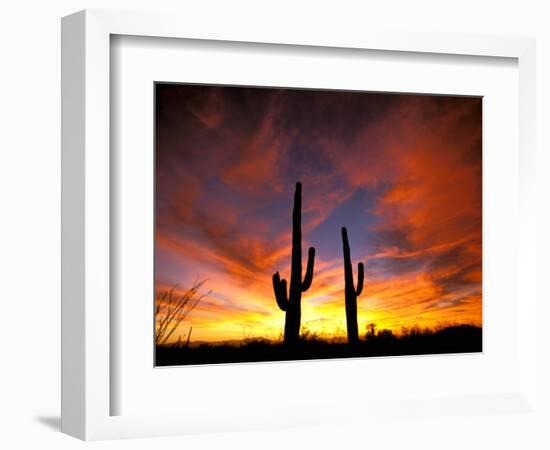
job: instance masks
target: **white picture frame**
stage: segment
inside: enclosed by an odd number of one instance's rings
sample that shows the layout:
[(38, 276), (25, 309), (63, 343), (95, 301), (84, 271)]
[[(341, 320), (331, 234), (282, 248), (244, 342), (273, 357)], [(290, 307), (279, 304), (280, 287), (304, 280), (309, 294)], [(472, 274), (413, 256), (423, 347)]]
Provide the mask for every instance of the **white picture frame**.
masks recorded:
[(404, 400), (399, 404), (412, 414), (436, 404), (440, 415), (470, 415), (473, 403), (481, 407), (474, 412), (492, 414), (504, 410), (534, 414), (538, 412), (536, 378), (537, 372), (536, 329), (531, 325), (536, 322), (535, 258), (536, 252), (534, 183), (535, 165), (535, 45), (534, 39), (446, 34), (422, 34), (356, 30), (336, 34), (313, 27), (281, 29), (254, 22), (237, 29), (224, 22), (208, 24), (194, 21), (192, 17), (175, 17), (170, 15), (88, 10), (65, 17), (62, 22), (62, 303), (62, 430), (66, 433), (87, 440), (155, 436), (214, 431), (246, 430), (268, 427), (352, 420), (362, 416), (402, 417), (403, 411), (396, 414), (392, 403), (326, 405), (326, 410), (310, 403), (299, 407), (278, 405), (271, 414), (256, 414), (253, 420), (238, 421), (239, 412), (230, 420), (187, 414), (112, 415), (111, 344), (109, 336), (114, 325), (110, 319), (111, 196), (110, 185), (113, 175), (110, 168), (110, 40), (112, 35), (154, 37), (264, 44), (278, 44), (339, 49), (361, 49), (381, 51), (511, 58), (517, 60), (519, 79), (519, 179), (517, 197), (519, 202), (517, 255), (517, 285), (523, 299), (518, 305), (518, 352), (521, 363), (516, 391), (459, 398)]

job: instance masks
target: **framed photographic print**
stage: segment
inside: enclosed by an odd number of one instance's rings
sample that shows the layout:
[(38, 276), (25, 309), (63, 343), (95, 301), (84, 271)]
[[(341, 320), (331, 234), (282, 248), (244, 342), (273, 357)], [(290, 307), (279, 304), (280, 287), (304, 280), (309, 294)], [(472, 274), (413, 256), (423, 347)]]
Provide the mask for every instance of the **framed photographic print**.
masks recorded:
[(536, 385), (534, 255), (533, 153), (534, 149), (534, 42), (530, 39), (437, 34), (401, 34), (373, 30), (361, 35), (289, 28), (284, 31), (251, 23), (239, 30), (227, 24), (213, 31), (186, 17), (86, 10), (63, 19), (63, 373), (62, 428), (67, 433), (87, 440), (364, 421), (397, 420), (413, 416), (490, 416), (507, 410), (521, 415), (535, 412)]
[(451, 352), (481, 352), (482, 348), (482, 98), (366, 92), (156, 83), (155, 88), (155, 289), (156, 293), (155, 362), (156, 366), (444, 353)]

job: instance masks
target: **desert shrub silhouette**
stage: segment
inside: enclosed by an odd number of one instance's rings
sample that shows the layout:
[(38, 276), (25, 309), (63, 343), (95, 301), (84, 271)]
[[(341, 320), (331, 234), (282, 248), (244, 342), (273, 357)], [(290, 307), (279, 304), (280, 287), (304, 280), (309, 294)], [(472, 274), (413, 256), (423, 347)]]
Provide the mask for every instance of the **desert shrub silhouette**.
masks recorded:
[(287, 294), (287, 283), (285, 279), (281, 279), (279, 272), (275, 273), (272, 278), (275, 297), (280, 310), (285, 311), (284, 343), (288, 345), (294, 345), (299, 339), (301, 316), (301, 300), (302, 292), (306, 292), (312, 284), (315, 253), (315, 249), (311, 247), (308, 252), (308, 259), (306, 273), (302, 281), (302, 258), (301, 209), (301, 204), (302, 200), (301, 196), (302, 186), (299, 181), (296, 184), (292, 217), (292, 249), (290, 286)]
[[(172, 335), (183, 321), (202, 299), (211, 294), (212, 290), (205, 294), (200, 294), (199, 289), (205, 284), (206, 280), (194, 282), (192, 287), (179, 296), (175, 292), (176, 286), (159, 293), (156, 298), (155, 303), (155, 343), (157, 346), (166, 344)], [(175, 345), (179, 347), (181, 344), (181, 340), (179, 336)], [(188, 346), (192, 328), (190, 330), (187, 339), (186, 345)]]

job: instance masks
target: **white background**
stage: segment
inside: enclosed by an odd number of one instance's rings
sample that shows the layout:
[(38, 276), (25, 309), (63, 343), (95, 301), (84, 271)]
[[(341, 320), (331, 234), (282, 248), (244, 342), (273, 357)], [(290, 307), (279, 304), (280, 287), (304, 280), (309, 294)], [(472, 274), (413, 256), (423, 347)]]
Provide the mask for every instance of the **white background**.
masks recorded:
[[(324, 6), (322, 2), (229, 2), (137, 1), (78, 1), (36, 2), (24, 1), (4, 5), (0, 13), (1, 78), (0, 113), (0, 189), (3, 213), (0, 228), (2, 324), (0, 328), (1, 355), (0, 390), (1, 411), (0, 446), (7, 448), (79, 448), (86, 445), (59, 433), (60, 272), (59, 268), (60, 138), (60, 16), (88, 7), (146, 10), (173, 10), (201, 16), (224, 15), (238, 27), (239, 20), (252, 20), (257, 15), (276, 22), (325, 23), (327, 27), (367, 27), (374, 24), (400, 29), (525, 35), (538, 37), (539, 159), (539, 207), (545, 210), (538, 230), (550, 230), (548, 211), (549, 177), (545, 172), (550, 166), (548, 132), (544, 129), (550, 122), (550, 55), (549, 13), (544, 10), (544, 1), (473, 1), (447, 2), (437, 1), (331, 2)], [(262, 432), (87, 444), (103, 448), (152, 448), (156, 447), (266, 449), (313, 447), (332, 449), (346, 445), (357, 447), (412, 448), (418, 445), (424, 448), (547, 448), (540, 439), (539, 424), (529, 421), (529, 416), (500, 415), (473, 419), (455, 418), (456, 434), (437, 435), (438, 422), (451, 419), (404, 420), (400, 427), (368, 424)], [(550, 250), (547, 236), (539, 232), (538, 242), (541, 256)], [(539, 331), (548, 343), (548, 327)], [(548, 379), (548, 362), (541, 361)]]

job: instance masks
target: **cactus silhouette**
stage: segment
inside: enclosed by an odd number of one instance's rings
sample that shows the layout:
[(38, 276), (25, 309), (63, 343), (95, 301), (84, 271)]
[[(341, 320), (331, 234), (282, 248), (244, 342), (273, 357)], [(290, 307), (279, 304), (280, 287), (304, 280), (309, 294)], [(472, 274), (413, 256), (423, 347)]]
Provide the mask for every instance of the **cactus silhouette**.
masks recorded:
[(357, 287), (354, 287), (353, 270), (351, 260), (350, 249), (347, 232), (347, 230), (344, 226), (342, 229), (343, 250), (344, 260), (345, 295), (345, 305), (347, 326), (348, 342), (351, 344), (357, 343), (359, 340), (357, 316), (357, 298), (362, 292), (364, 277), (364, 267), (362, 261), (358, 265), (358, 272)]
[(291, 345), (298, 341), (299, 337), (301, 317), (301, 300), (302, 292), (306, 292), (312, 284), (315, 253), (314, 247), (309, 248), (307, 267), (305, 276), (302, 282), (302, 259), (301, 212), (301, 194), (302, 186), (300, 182), (297, 182), (295, 191), (292, 218), (292, 246), (291, 269), (290, 284), (288, 294), (287, 293), (287, 280), (281, 279), (278, 271), (273, 276), (273, 287), (275, 296), (277, 303), (281, 310), (286, 312), (285, 318), (284, 339), (284, 344)]

